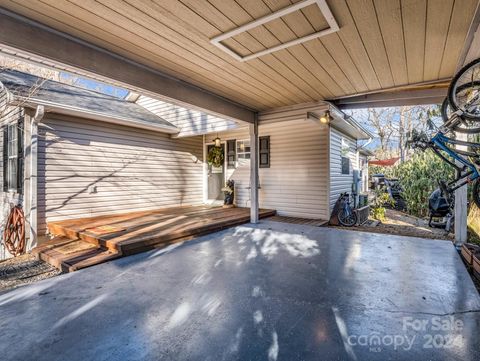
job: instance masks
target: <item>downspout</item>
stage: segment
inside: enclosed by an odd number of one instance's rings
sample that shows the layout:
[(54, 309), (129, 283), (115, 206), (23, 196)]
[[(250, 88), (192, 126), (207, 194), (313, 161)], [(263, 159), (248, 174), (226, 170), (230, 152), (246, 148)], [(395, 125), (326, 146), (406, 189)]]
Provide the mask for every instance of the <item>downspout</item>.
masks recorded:
[(30, 174), (29, 207), (30, 205), (29, 214), (30, 227), (29, 232), (31, 245), (37, 244), (37, 177), (38, 155), (38, 124), (43, 118), (45, 113), (45, 109), (43, 105), (37, 105), (35, 115), (31, 119), (31, 125), (30, 132), (31, 136), (30, 151)]
[(373, 141), (373, 138), (369, 138), (369, 139), (366, 143), (359, 147), (359, 149), (365, 148), (367, 146)]

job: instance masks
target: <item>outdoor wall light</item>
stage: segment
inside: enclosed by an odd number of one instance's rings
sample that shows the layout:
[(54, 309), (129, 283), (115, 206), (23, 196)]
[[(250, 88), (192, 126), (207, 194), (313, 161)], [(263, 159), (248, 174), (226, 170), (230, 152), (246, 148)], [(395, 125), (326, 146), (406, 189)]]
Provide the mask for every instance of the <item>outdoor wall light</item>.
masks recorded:
[(214, 143), (216, 147), (220, 147), (221, 145), (221, 140), (218, 136), (218, 133), (217, 136), (214, 140)]
[(320, 117), (316, 114), (311, 112), (307, 112), (307, 116), (306, 119), (312, 121), (316, 122), (320, 122), (321, 124), (325, 125), (329, 124), (332, 118), (331, 119), (330, 111), (328, 110), (326, 110), (324, 114)]
[(322, 124), (326, 124), (330, 123), (331, 119), (330, 111), (328, 109), (327, 112), (326, 110), (324, 114), (320, 119), (320, 121)]

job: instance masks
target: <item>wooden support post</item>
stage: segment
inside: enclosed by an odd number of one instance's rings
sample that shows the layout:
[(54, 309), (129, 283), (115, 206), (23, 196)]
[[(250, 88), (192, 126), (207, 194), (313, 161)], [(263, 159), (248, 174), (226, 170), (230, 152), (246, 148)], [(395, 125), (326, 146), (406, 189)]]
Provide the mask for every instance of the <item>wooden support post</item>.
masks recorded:
[[(455, 191), (455, 245), (460, 248), (467, 240), (467, 205), (468, 201), (467, 196), (467, 186), (464, 186)], [(464, 141), (468, 140), (468, 135), (460, 133), (456, 133), (456, 139)], [(457, 145), (456, 148), (460, 150), (467, 150), (467, 146)]]
[(258, 223), (259, 219), (259, 211), (258, 188), (258, 169), (259, 171), (258, 162), (258, 115), (259, 114), (255, 113), (254, 123), (249, 125), (250, 137), (250, 148), (251, 152), (250, 159), (250, 193), (251, 191), (250, 200), (250, 213), (251, 223)]

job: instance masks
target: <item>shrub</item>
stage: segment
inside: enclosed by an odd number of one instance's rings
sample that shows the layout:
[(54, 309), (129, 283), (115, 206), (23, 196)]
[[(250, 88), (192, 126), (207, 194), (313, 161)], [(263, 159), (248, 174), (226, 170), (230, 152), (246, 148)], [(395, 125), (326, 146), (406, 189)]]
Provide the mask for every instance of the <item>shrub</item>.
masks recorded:
[(455, 172), (452, 167), (447, 164), (430, 150), (415, 152), (409, 160), (391, 167), (370, 167), (370, 174), (383, 173), (387, 177), (394, 178), (398, 178), (403, 189), (403, 196), (407, 205), (407, 212), (415, 216), (424, 217), (428, 215), (428, 198), (432, 191), (438, 188), (438, 180), (449, 180), (454, 179)]
[(385, 205), (389, 203), (390, 202), (390, 198), (388, 194), (380, 190), (376, 190), (375, 195), (371, 203), (370, 204), (370, 213), (372, 217), (373, 218), (380, 221), (385, 221), (386, 217), (386, 210)]

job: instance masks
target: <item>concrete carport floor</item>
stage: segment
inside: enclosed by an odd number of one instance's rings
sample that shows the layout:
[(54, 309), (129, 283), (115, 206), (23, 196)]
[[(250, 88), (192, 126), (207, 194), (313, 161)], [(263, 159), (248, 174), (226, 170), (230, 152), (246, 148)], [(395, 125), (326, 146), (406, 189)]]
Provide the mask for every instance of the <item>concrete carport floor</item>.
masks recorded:
[(248, 360), (480, 360), (480, 297), (451, 242), (373, 234), (264, 221), (260, 224), (240, 226), (202, 237), (190, 242), (132, 256), (0, 294), (0, 355), (3, 360)]

